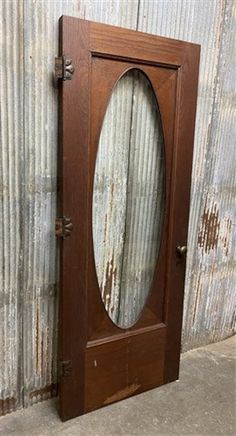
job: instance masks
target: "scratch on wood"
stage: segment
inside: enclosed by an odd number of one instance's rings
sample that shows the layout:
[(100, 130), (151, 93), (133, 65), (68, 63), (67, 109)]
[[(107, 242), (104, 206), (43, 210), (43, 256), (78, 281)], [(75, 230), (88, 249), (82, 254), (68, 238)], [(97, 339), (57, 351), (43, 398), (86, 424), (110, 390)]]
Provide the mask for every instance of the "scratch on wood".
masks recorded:
[(198, 236), (198, 245), (207, 253), (217, 248), (219, 235), (220, 224), (219, 215), (219, 211), (215, 203), (211, 210), (205, 206), (203, 214), (201, 218), (201, 227)]
[(118, 401), (132, 394), (136, 391), (138, 390), (141, 385), (139, 384), (133, 384), (123, 389), (118, 391), (118, 392), (111, 396), (106, 399), (103, 404), (105, 405), (113, 402)]

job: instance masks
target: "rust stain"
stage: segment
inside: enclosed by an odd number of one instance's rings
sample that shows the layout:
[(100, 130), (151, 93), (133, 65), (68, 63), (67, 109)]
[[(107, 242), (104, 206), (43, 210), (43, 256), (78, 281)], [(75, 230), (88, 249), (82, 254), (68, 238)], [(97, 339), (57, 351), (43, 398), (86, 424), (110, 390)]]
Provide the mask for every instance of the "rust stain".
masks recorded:
[(43, 398), (46, 396), (52, 397), (50, 396), (56, 396), (58, 391), (58, 384), (54, 383), (51, 383), (53, 384), (47, 385), (37, 390), (32, 391), (29, 395), (31, 400), (32, 399), (39, 396)]
[(235, 332), (236, 315), (236, 308), (233, 313), (231, 323), (230, 325), (232, 332)]
[(106, 243), (107, 231), (107, 223), (108, 219), (107, 214), (105, 214), (104, 229), (104, 238), (103, 240), (104, 244)]
[(114, 190), (115, 186), (114, 182), (112, 182), (111, 187), (111, 194), (112, 200), (114, 195)]
[(41, 341), (41, 345), (40, 343), (41, 347), (41, 374), (43, 374), (44, 370), (44, 365), (46, 362), (44, 360), (44, 345), (43, 338), (43, 334), (42, 332)]
[(225, 233), (222, 238), (223, 247), (224, 247), (226, 257), (228, 255), (229, 245), (230, 238), (232, 226), (232, 220), (228, 218), (226, 221), (226, 229)]
[(118, 401), (132, 394), (138, 390), (141, 385), (139, 384), (133, 384), (129, 386), (128, 386), (123, 389), (120, 390), (116, 393), (106, 399), (103, 403), (104, 405), (109, 404), (113, 402)]
[(103, 295), (103, 300), (105, 303), (108, 307), (111, 299), (111, 295), (113, 287), (113, 283), (117, 282), (116, 281), (117, 269), (117, 267), (114, 268), (114, 260), (112, 256), (112, 259), (109, 261), (107, 261), (106, 268), (105, 278), (105, 282), (103, 285), (102, 293)]
[(202, 285), (200, 281), (200, 274), (197, 281), (196, 291), (194, 307), (193, 312), (193, 325), (195, 322), (196, 315), (197, 313), (197, 308), (201, 297), (202, 289)]
[(201, 226), (200, 230), (198, 234), (198, 245), (202, 248), (205, 253), (209, 253), (211, 249), (212, 250), (216, 249), (218, 244), (219, 232), (220, 227), (219, 212), (217, 209), (216, 203), (211, 210), (205, 206), (203, 214), (201, 218)]
[(39, 333), (39, 309), (37, 304), (36, 319), (36, 339), (35, 337), (36, 341), (36, 372), (39, 373), (39, 353), (38, 349)]
[(0, 399), (0, 416), (5, 415), (5, 414), (15, 410), (16, 408), (16, 398), (12, 397), (8, 397), (4, 399)]

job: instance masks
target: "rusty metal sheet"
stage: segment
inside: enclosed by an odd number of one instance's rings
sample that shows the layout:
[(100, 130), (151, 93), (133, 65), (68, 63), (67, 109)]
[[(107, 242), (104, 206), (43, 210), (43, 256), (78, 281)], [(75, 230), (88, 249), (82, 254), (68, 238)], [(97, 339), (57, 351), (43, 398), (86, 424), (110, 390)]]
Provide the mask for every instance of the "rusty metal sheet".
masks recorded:
[(23, 106), (23, 77), (22, 58), (23, 36), (23, 13), (22, 4), (15, 2), (0, 2), (0, 16), (2, 17), (0, 29), (1, 59), (0, 90), (0, 147), (1, 151), (0, 166), (0, 212), (1, 216), (0, 233), (0, 415), (21, 407), (22, 403), (21, 399), (22, 355), (22, 319), (22, 282), (21, 278), (22, 256), (21, 222), (22, 216), (22, 200), (21, 183), (23, 143), (23, 124), (22, 120)]
[(122, 271), (122, 266), (126, 213), (127, 203), (126, 199), (128, 168), (129, 168), (129, 148), (131, 124), (131, 119), (133, 95), (133, 78), (130, 74), (126, 74), (117, 84), (113, 90), (103, 123), (98, 148), (94, 180), (93, 207), (93, 238), (96, 269), (100, 290), (104, 304), (109, 315), (114, 322), (118, 322), (119, 312), (120, 290), (120, 283)]
[(58, 49), (58, 17), (63, 14), (89, 19), (200, 43), (202, 47), (192, 186), (192, 196), (189, 229), (184, 321), (183, 328), (183, 350), (222, 339), (231, 334), (235, 328), (234, 314), (236, 257), (235, 214), (235, 59), (232, 55), (235, 50), (235, 2), (222, 0), (216, 1), (194, 0), (137, 0), (125, 2), (121, 0), (24, 0), (10, 0), (0, 3), (0, 11), (3, 18), (0, 30), (1, 49), (0, 104), (1, 129), (0, 133), (1, 151), (0, 178), (1, 200), (0, 253), (0, 349), (0, 414), (46, 398), (56, 392), (57, 316), (57, 288), (56, 249), (54, 235), (54, 220), (56, 212), (57, 121), (57, 91), (53, 86), (52, 74), (54, 59)]
[(129, 167), (127, 186), (126, 231), (124, 245), (120, 296), (118, 320), (120, 325), (127, 326), (132, 325), (139, 315), (145, 303), (152, 281), (160, 245), (164, 204), (164, 182), (165, 168), (162, 129), (161, 120), (156, 100), (151, 87), (146, 78), (141, 76), (134, 81), (132, 120), (130, 136)]
[(234, 313), (235, 295), (235, 171), (235, 112), (235, 59), (231, 59), (234, 51), (235, 7), (234, 2), (221, 0), (216, 2), (202, 0), (196, 1), (161, 0), (157, 3), (146, 0), (141, 0), (139, 11), (139, 24), (138, 29), (161, 35), (190, 41), (201, 44), (201, 56), (193, 167), (188, 244), (187, 269), (185, 287), (185, 300), (183, 326), (183, 351), (222, 339), (230, 335), (235, 331)]
[[(236, 6), (234, 2), (224, 2), (224, 8), (221, 27), (219, 34), (219, 51), (217, 69), (217, 76), (214, 82), (214, 97), (211, 115), (211, 122), (207, 130), (207, 137), (201, 189), (201, 199), (198, 204), (198, 216), (195, 215), (195, 201), (199, 187), (193, 178), (193, 188), (192, 211), (189, 229), (189, 241), (192, 254), (189, 260), (186, 284), (186, 299), (183, 338), (183, 349), (186, 350), (223, 339), (233, 334), (235, 330), (236, 239), (236, 173), (235, 169), (236, 159), (236, 80), (236, 58), (232, 55), (236, 50), (235, 30), (236, 26)], [(197, 150), (196, 152), (195, 169), (197, 166)]]
[(135, 323), (145, 303), (152, 281), (161, 239), (161, 227), (163, 214), (164, 166), (164, 157), (162, 129), (157, 103), (151, 86), (145, 75), (136, 70), (132, 70), (125, 74), (118, 82), (113, 90), (103, 123), (97, 154), (94, 183), (93, 208), (93, 236), (96, 271), (103, 301), (109, 315), (113, 322), (124, 328)]

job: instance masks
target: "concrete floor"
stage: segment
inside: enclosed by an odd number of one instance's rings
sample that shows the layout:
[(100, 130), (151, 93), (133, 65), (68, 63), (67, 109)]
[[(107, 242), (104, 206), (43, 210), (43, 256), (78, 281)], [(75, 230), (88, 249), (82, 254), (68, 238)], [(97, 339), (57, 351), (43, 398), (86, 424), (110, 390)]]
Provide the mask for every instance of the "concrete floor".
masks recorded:
[(235, 364), (236, 352), (236, 336), (225, 341), (182, 354), (181, 364), (180, 381), (147, 392), (75, 419), (62, 423), (58, 417), (56, 409), (56, 400), (50, 400), (26, 409), (11, 414), (0, 419), (0, 434), (4, 436), (10, 434), (30, 436), (34, 435), (51, 436), (55, 435), (100, 436), (133, 435), (137, 436), (176, 435), (216, 435), (220, 434), (225, 436), (236, 435), (235, 405), (236, 395), (236, 368)]

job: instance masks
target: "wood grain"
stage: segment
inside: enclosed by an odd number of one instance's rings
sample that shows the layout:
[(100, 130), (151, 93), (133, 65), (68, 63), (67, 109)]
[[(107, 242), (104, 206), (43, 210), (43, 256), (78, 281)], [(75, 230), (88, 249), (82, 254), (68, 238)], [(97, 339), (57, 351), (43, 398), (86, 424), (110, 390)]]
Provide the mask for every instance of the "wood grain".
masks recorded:
[[(176, 256), (176, 245), (186, 245), (193, 140), (199, 56), (199, 46), (67, 17), (61, 19), (61, 52), (73, 60), (75, 71), (72, 81), (64, 83), (60, 91), (61, 99), (62, 152), (61, 165), (61, 213), (72, 218), (74, 229), (70, 238), (64, 242), (61, 251), (60, 351), (60, 359), (72, 361), (72, 374), (62, 378), (60, 385), (60, 413), (63, 421), (93, 409), (178, 378), (185, 260)], [(92, 229), (92, 210), (94, 175), (99, 138), (103, 119), (112, 90), (119, 77), (132, 67), (141, 69), (150, 80), (159, 105), (162, 120), (165, 149), (166, 176), (165, 181), (166, 206), (164, 215), (163, 236), (150, 292), (140, 317), (134, 326), (124, 330), (113, 324), (106, 311), (102, 301), (96, 274)]]

